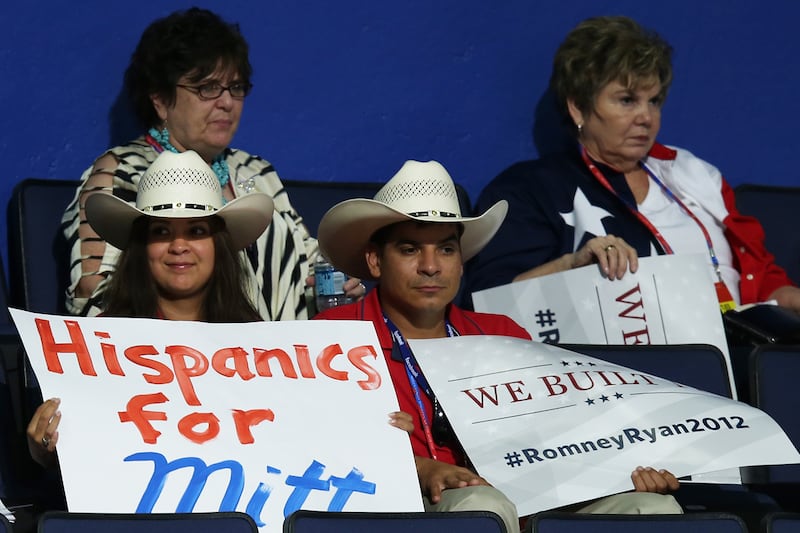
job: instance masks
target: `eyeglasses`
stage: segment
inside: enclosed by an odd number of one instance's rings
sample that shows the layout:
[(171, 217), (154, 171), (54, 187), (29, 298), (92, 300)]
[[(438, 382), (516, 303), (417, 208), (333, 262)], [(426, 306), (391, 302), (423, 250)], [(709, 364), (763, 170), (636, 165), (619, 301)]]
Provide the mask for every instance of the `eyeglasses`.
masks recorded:
[(216, 81), (195, 86), (180, 84), (176, 84), (176, 86), (186, 89), (198, 95), (201, 100), (211, 100), (219, 98), (227, 89), (232, 98), (242, 99), (248, 95), (253, 86), (251, 83), (238, 83), (228, 86), (224, 86)]

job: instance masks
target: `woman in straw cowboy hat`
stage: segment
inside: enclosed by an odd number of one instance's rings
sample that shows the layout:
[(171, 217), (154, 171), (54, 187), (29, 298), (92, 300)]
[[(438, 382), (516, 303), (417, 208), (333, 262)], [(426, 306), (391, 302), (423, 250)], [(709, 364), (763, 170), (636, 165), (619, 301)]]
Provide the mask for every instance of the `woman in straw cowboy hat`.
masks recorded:
[[(180, 153), (163, 152), (146, 171), (140, 182), (135, 207), (112, 195), (99, 194), (88, 197), (86, 208), (87, 219), (97, 233), (106, 241), (122, 250), (112, 282), (106, 295), (106, 316), (156, 318), (175, 320), (198, 320), (210, 322), (246, 322), (262, 320), (246, 293), (245, 270), (238, 252), (258, 238), (270, 224), (273, 212), (273, 202), (269, 195), (255, 192), (236, 199), (222, 206), (219, 183), (212, 169), (193, 150)], [(28, 445), (32, 458), (44, 466), (54, 465), (60, 418), (59, 399), (46, 400), (35, 412), (27, 429)]]
[(241, 322), (262, 320), (246, 291), (244, 267), (237, 253), (257, 239), (270, 223), (273, 212), (273, 201), (267, 194), (253, 192), (222, 205), (218, 182), (211, 168), (193, 150), (177, 154), (164, 151), (141, 179), (135, 207), (112, 195), (91, 195), (86, 204), (87, 219), (97, 233), (106, 241), (123, 250), (106, 296), (104, 316), (144, 317), (215, 322)]

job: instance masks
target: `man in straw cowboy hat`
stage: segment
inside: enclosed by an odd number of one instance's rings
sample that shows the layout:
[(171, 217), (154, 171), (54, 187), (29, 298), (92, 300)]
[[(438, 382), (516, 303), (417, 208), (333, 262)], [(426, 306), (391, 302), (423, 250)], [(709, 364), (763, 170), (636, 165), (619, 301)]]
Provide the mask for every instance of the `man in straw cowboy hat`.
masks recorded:
[[(377, 287), (360, 302), (327, 310), (314, 318), (329, 319), (369, 320), (374, 323), (398, 397), (401, 410), (412, 414), (415, 425), (411, 440), (426, 511), (488, 510), (497, 513), (503, 520), (509, 532), (520, 531), (516, 507), (508, 498), (469, 468), (468, 460), (404, 339), (442, 338), (447, 336), (484, 334), (512, 336), (530, 340), (529, 334), (507, 316), (464, 311), (453, 304), (463, 272), (463, 263), (479, 252), (498, 230), (507, 213), (507, 203), (502, 199), (478, 217), (462, 217), (453, 181), (439, 162), (407, 161), (372, 199), (352, 199), (339, 203), (328, 211), (320, 223), (318, 235), (320, 249), (336, 268), (358, 278), (378, 281)], [(632, 477), (638, 492), (608, 497), (580, 509), (589, 512), (680, 513), (680, 507), (671, 496), (650, 493), (677, 489), (677, 482), (670, 473), (638, 468)]]

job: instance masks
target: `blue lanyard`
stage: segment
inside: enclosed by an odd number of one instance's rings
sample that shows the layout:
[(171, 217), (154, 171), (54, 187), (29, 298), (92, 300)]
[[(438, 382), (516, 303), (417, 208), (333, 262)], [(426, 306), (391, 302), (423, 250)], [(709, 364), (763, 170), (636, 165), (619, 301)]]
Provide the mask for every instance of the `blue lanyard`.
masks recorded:
[(719, 281), (722, 281), (719, 262), (714, 250), (712, 241), (709, 233), (705, 226), (700, 220), (658, 177), (643, 160), (640, 164), (652, 180), (660, 187), (664, 194), (678, 205), (684, 212), (688, 216), (697, 224), (702, 233), (705, 240), (712, 264), (718, 277)]
[[(673, 250), (661, 233), (638, 209), (635, 205), (632, 205), (621, 196), (616, 191), (588, 156), (585, 147), (581, 146), (581, 155), (585, 163), (591, 172), (602, 185), (624, 203), (631, 213), (635, 216), (645, 225), (667, 254), (672, 254)], [(697, 224), (704, 237), (712, 264), (720, 282), (722, 282), (719, 261), (715, 253), (710, 235), (702, 222), (657, 176), (644, 161), (640, 161), (641, 166), (649, 176), (660, 188), (667, 197), (678, 205), (681, 210)]]
[[(399, 330), (384, 313), (383, 319), (393, 339), (393, 344), (397, 346), (403, 360), (409, 383), (412, 388), (417, 406), (422, 422), (424, 432), (431, 457), (437, 461), (436, 448), (431, 429), (432, 417), (428, 418), (420, 393), (421, 388), (433, 403), (434, 396), (427, 381), (421, 371), (411, 349)], [(448, 337), (459, 336), (459, 332), (446, 320), (445, 326)]]

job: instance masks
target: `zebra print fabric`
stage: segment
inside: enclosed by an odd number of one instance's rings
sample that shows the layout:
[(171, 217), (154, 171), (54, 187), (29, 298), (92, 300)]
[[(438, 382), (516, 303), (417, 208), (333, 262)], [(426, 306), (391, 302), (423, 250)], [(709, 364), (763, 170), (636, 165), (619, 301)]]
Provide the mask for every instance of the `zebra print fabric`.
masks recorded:
[[(277, 174), (269, 162), (240, 150), (226, 149), (226, 158), (230, 171), (232, 189), (236, 198), (254, 191), (267, 193), (274, 199), (275, 210), (271, 224), (252, 246), (241, 252), (248, 271), (249, 291), (254, 304), (265, 320), (308, 319), (305, 281), (318, 250), (316, 239), (311, 237), (301, 218), (292, 206)], [(67, 290), (66, 301), (69, 312), (77, 315), (92, 316), (102, 312), (102, 295), (114, 270), (120, 250), (104, 242), (102, 256), (84, 257), (82, 251), (79, 230), (83, 223), (80, 202), (84, 193), (103, 190), (134, 204), (139, 179), (158, 154), (142, 137), (124, 145), (113, 148), (103, 155), (112, 154), (119, 162), (116, 168), (106, 170), (112, 177), (111, 189), (93, 187), (90, 180), (95, 164), (84, 172), (74, 199), (67, 208), (62, 219), (62, 225), (71, 250), (70, 271), (70, 285)], [(102, 277), (89, 298), (76, 297), (76, 289), (82, 277), (98, 274)], [(83, 262), (88, 259), (100, 259), (98, 268), (85, 273)]]

